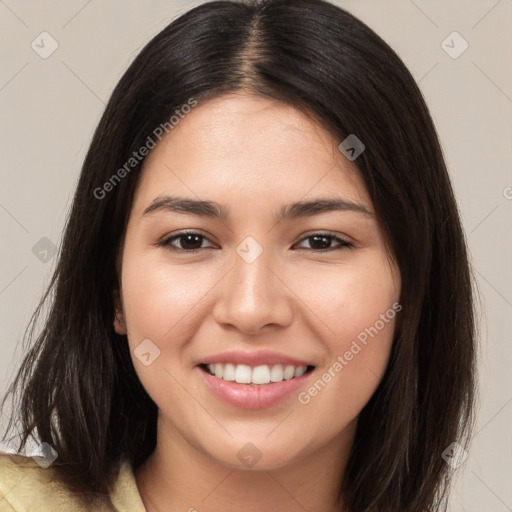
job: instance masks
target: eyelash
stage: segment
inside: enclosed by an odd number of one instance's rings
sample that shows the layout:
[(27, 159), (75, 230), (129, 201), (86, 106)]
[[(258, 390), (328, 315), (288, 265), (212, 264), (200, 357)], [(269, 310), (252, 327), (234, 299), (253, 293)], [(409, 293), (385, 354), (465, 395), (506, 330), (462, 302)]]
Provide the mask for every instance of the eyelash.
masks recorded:
[[(197, 232), (182, 232), (163, 239), (157, 243), (158, 246), (162, 246), (173, 252), (195, 254), (206, 248), (198, 249), (185, 249), (173, 247), (171, 244), (172, 241), (182, 238), (188, 235), (194, 235), (202, 238), (208, 240), (207, 237)], [(320, 237), (329, 238), (340, 243), (337, 247), (322, 249), (306, 249), (316, 253), (330, 252), (337, 250), (354, 248), (354, 244), (343, 239), (331, 233), (324, 233), (320, 232), (318, 233), (314, 233), (299, 240), (299, 243), (318, 236)]]

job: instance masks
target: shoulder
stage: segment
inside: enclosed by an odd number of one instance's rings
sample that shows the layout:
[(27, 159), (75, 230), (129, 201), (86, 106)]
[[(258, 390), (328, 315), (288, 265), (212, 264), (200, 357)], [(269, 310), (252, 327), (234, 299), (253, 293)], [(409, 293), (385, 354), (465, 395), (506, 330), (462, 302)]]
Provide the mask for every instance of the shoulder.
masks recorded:
[[(58, 479), (51, 467), (45, 469), (37, 464), (33, 458), (16, 455), (0, 453), (0, 511), (9, 512), (86, 512), (75, 495), (66, 488)], [(112, 509), (106, 507), (105, 512)]]

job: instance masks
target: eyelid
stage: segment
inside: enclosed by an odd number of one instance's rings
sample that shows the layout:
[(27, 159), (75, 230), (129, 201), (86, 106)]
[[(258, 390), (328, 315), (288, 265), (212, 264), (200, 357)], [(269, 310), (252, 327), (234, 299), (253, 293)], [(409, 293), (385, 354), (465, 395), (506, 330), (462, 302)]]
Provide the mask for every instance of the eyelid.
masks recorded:
[[(324, 249), (316, 249), (300, 248), (300, 249), (315, 253), (326, 253), (338, 250), (355, 248), (355, 244), (351, 241), (346, 239), (338, 233), (327, 231), (318, 230), (305, 233), (292, 245), (294, 246), (315, 236), (322, 236), (330, 238), (339, 243), (336, 246)], [(182, 249), (177, 247), (171, 246), (171, 241), (187, 235), (196, 235), (201, 237), (205, 240), (211, 242), (208, 236), (197, 230), (190, 229), (167, 235), (161, 238), (155, 245), (166, 247), (172, 252), (183, 253), (196, 253), (204, 249), (210, 248), (212, 247), (208, 247), (196, 249)]]
[(347, 243), (353, 243), (348, 237), (337, 232), (326, 230), (318, 229), (320, 230), (312, 230), (308, 232), (301, 234), (301, 237), (297, 240), (300, 241), (315, 236), (323, 236), (335, 238)]
[(293, 245), (297, 244), (315, 236), (322, 236), (327, 237), (339, 242), (339, 245), (331, 248), (323, 249), (305, 249), (311, 252), (317, 253), (326, 252), (331, 252), (336, 250), (345, 248), (347, 249), (355, 247), (354, 243), (348, 239), (345, 238), (338, 233), (329, 231), (317, 230), (301, 235), (301, 238), (296, 242)]
[[(211, 244), (212, 243), (209, 237), (200, 231), (199, 230), (189, 229), (190, 230), (185, 230), (163, 236), (155, 245), (164, 246), (170, 246), (170, 241), (174, 239), (178, 239), (183, 236), (190, 235), (194, 235), (201, 236), (204, 240), (208, 240)], [(172, 249), (178, 252), (196, 252), (202, 249), (195, 249), (191, 250), (181, 249), (176, 247)]]

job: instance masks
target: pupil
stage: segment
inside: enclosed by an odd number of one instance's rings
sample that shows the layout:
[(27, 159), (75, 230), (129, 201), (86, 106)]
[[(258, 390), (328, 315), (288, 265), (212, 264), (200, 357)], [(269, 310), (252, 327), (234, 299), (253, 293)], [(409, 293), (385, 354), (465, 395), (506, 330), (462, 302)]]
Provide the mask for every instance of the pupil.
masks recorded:
[[(183, 236), (185, 248), (197, 248), (196, 246), (201, 244), (201, 240), (202, 236), (200, 235), (189, 234)], [(330, 244), (330, 238), (327, 236), (319, 236), (318, 235), (310, 237), (313, 241), (313, 246), (318, 249), (322, 249), (329, 248)]]
[[(184, 244), (185, 248), (198, 248), (194, 246), (199, 243), (199, 248), (201, 244), (200, 242), (201, 236), (199, 235), (190, 234), (188, 235), (184, 235), (185, 242)], [(195, 242), (194, 244), (194, 240), (195, 238)]]
[(317, 235), (312, 237), (315, 245), (316, 242), (318, 242), (318, 240), (323, 240), (328, 242), (319, 245), (323, 245), (323, 247), (315, 247), (321, 249), (328, 248), (330, 244), (329, 242), (329, 238), (330, 237)]

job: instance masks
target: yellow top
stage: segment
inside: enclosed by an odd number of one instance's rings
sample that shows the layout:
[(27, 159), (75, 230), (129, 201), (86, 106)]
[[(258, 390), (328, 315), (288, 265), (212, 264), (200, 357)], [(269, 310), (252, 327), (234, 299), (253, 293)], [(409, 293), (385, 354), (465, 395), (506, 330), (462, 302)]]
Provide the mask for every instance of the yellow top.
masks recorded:
[[(30, 457), (0, 453), (0, 512), (89, 512), (93, 509), (86, 508), (78, 502), (75, 496), (57, 480), (51, 466), (45, 469), (38, 464)], [(110, 495), (111, 505), (94, 506), (94, 512), (146, 512), (139, 494), (132, 468), (128, 462), (124, 462), (114, 486)]]

